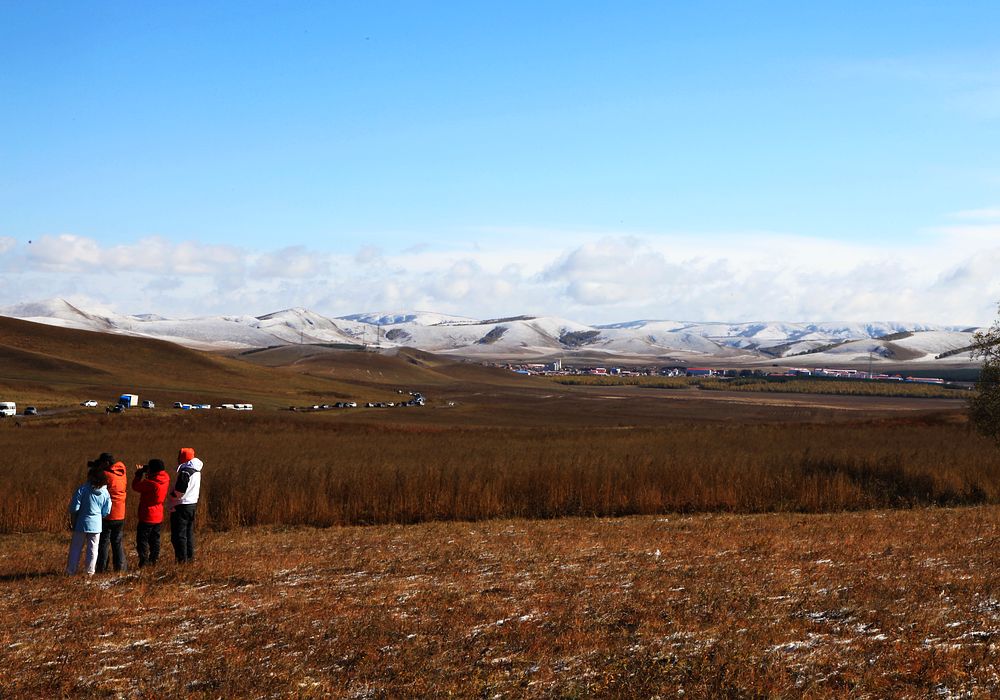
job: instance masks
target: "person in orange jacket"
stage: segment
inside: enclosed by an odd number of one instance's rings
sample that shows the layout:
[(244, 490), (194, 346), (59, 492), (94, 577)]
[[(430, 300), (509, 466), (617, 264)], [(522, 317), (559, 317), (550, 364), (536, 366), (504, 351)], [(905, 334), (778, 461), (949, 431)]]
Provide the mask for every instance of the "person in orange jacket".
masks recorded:
[(128, 487), (127, 467), (122, 462), (118, 461), (109, 453), (102, 453), (97, 460), (107, 477), (107, 486), (112, 506), (109, 515), (104, 519), (99, 544), (97, 572), (108, 572), (110, 558), (117, 573), (127, 571), (127, 561), (123, 544), (123, 531), (126, 513), (126, 498)]
[(132, 489), (140, 494), (136, 540), (136, 546), (138, 557), (138, 564), (140, 568), (147, 564), (156, 564), (160, 553), (160, 530), (164, 515), (164, 502), (166, 498), (170, 480), (162, 460), (153, 458), (145, 465), (136, 465), (135, 475), (132, 481)]

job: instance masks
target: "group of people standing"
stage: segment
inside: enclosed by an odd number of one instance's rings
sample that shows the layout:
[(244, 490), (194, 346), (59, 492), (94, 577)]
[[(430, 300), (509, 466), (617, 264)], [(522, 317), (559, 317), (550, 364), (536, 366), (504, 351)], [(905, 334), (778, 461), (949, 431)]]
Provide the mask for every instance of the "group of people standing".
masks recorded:
[[(108, 453), (102, 453), (96, 460), (88, 461), (87, 481), (76, 490), (68, 507), (73, 531), (66, 572), (72, 576), (82, 567), (88, 575), (113, 569), (117, 572), (127, 571), (127, 560), (123, 543), (123, 532), (126, 515), (126, 499), (129, 483), (126, 465)], [(130, 488), (139, 494), (136, 546), (139, 567), (156, 563), (160, 553), (160, 531), (166, 512), (170, 515), (170, 535), (176, 559), (180, 564), (194, 559), (194, 527), (196, 510), (200, 492), (202, 461), (196, 457), (193, 448), (183, 448), (179, 451), (173, 487), (170, 487), (170, 477), (162, 460), (153, 458), (144, 465), (136, 465)]]

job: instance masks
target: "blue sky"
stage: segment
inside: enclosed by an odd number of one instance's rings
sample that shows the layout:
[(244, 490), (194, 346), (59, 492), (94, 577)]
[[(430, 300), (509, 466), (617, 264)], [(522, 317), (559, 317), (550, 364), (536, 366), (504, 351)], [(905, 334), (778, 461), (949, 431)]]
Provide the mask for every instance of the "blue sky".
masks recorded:
[[(465, 314), (549, 313), (595, 322), (645, 316), (712, 320), (896, 318), (955, 323), (985, 322), (1000, 299), (998, 276), (981, 270), (983, 260), (1000, 262), (1000, 6), (996, 3), (629, 3), (190, 3), (18, 3), (0, 0), (0, 268), (7, 280), (0, 304), (55, 294), (115, 303), (125, 311), (266, 313), (276, 306), (304, 305), (329, 313), (418, 306)], [(95, 266), (134, 269), (137, 283), (115, 297), (103, 290)], [(843, 289), (842, 296), (818, 301), (809, 278)], [(816, 262), (819, 250), (838, 251), (833, 265)], [(180, 277), (191, 294), (170, 286)]]

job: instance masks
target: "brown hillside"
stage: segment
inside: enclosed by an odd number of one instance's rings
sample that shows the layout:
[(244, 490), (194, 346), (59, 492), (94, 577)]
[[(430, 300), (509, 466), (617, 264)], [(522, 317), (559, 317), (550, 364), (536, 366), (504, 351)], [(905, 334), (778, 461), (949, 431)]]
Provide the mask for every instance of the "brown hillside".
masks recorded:
[(57, 327), (0, 317), (0, 388), (16, 394), (28, 384), (45, 386), (50, 390), (43, 392), (47, 400), (53, 394), (78, 398), (84, 393), (108, 400), (125, 390), (139, 392), (157, 401), (192, 400), (293, 403), (306, 397), (353, 396), (358, 389), (333, 377), (314, 376), (278, 367), (267, 367), (219, 355), (197, 351), (164, 341)]
[(260, 366), (286, 368), (313, 376), (370, 384), (385, 384), (395, 387), (424, 388), (459, 383), (471, 383), (497, 385), (524, 384), (523, 378), (513, 376), (508, 371), (453, 359), (410, 348), (379, 352), (367, 352), (326, 347), (321, 345), (289, 345), (245, 352), (235, 356), (240, 360)]
[(109, 374), (102, 370), (72, 361), (53, 357), (39, 353), (12, 347), (5, 347), (0, 344), (0, 379), (29, 378), (35, 375), (43, 376), (54, 373), (74, 373), (81, 378), (91, 377), (96, 378), (105, 377)]

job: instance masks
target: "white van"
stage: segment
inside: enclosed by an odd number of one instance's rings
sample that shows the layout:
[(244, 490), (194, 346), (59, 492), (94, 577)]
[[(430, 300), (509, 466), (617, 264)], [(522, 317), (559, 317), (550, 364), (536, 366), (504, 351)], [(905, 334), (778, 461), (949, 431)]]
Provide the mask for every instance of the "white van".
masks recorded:
[(0, 402), (0, 416), (12, 416), (16, 415), (16, 402)]

